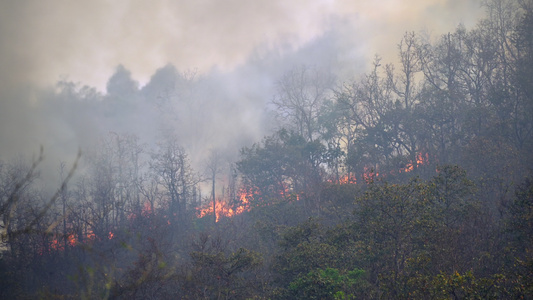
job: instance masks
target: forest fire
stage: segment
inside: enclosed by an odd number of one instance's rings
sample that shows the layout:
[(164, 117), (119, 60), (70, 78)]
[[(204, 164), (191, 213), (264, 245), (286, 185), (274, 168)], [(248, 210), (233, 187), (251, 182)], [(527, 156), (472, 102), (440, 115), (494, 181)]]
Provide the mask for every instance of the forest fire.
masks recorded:
[[(411, 161), (403, 168), (400, 168), (399, 173), (406, 173), (411, 172), (420, 166), (429, 164), (429, 154), (427, 153), (423, 154), (422, 152), (419, 152), (416, 157), (416, 164)], [(363, 180), (368, 183), (376, 179), (380, 174), (375, 167), (369, 167), (365, 166), (361, 175)], [(357, 177), (351, 174), (347, 174), (335, 180), (331, 179), (330, 178), (329, 182), (336, 182), (339, 184), (357, 184)], [(395, 173), (391, 170), (391, 174)]]
[(379, 176), (379, 174), (374, 168), (370, 168), (365, 166), (364, 169), (363, 175), (363, 179), (368, 183), (373, 181), (375, 178)]
[[(250, 204), (253, 199), (257, 197), (258, 191), (251, 189), (248, 190), (244, 188), (242, 188), (239, 193), (238, 199), (234, 205), (225, 200), (221, 199), (217, 199), (215, 202), (216, 214), (216, 222), (218, 222), (222, 216), (227, 217), (231, 217), (242, 214), (244, 212), (250, 210)], [(208, 215), (213, 215), (213, 202), (209, 202), (201, 207), (197, 208), (197, 217), (202, 218)], [(279, 191), (279, 196), (283, 198), (299, 201), (300, 199), (300, 195), (295, 193), (291, 194), (288, 187), (284, 187), (284, 189)]]
[(357, 182), (357, 180), (355, 176), (351, 174), (346, 174), (338, 179), (338, 184), (356, 184)]
[[(59, 8), (39, 1), (0, 1), (0, 33), (3, 80), (0, 93), (0, 299), (330, 299), (422, 299), (426, 298), (533, 299), (533, 155), (533, 0), (446, 1), (440, 0), (417, 1), (415, 6), (355, 1), (302, 2), (264, 1), (257, 7), (236, 2), (204, 1), (161, 1), (156, 6), (132, 1), (70, 1)], [(149, 20), (149, 26), (138, 26), (140, 17)]]
[(428, 153), (425, 153), (423, 156), (422, 152), (419, 152), (416, 157), (416, 165), (413, 164), (413, 162), (409, 162), (406, 166), (402, 171), (407, 173), (412, 171), (417, 167), (421, 165), (425, 165), (429, 163), (429, 157)]
[[(239, 197), (239, 201), (236, 205), (232, 205), (226, 201), (219, 199), (215, 200), (216, 216), (216, 222), (218, 222), (222, 216), (228, 217), (232, 217), (236, 215), (242, 214), (244, 212), (249, 210), (250, 203), (250, 199), (253, 199), (254, 194), (243, 189), (241, 189)], [(203, 207), (197, 208), (197, 215), (199, 219), (207, 215), (213, 215), (213, 204), (211, 201), (210, 203), (206, 203)]]
[[(364, 167), (362, 175), (362, 180), (363, 178), (365, 182), (369, 182), (379, 176), (379, 173), (375, 172), (376, 171), (372, 168), (368, 167)], [(357, 177), (351, 174), (347, 174), (337, 179), (336, 183), (341, 185), (346, 184), (357, 184)], [(336, 181), (330, 180), (328, 181), (330, 182), (334, 182)]]
[[(71, 233), (66, 236), (66, 245), (69, 247), (73, 247), (81, 243), (91, 242), (96, 239), (96, 234), (90, 229), (85, 235), (83, 242), (78, 239), (75, 234)], [(62, 237), (58, 236), (54, 236), (56, 237), (51, 241), (50, 245), (50, 249), (56, 250), (57, 251), (61, 251), (65, 250), (65, 242)], [(114, 238), (114, 233), (110, 230), (106, 238), (110, 240)]]
[[(58, 250), (64, 250), (64, 241), (61, 241), (61, 240), (57, 238), (53, 240), (52, 241), (50, 245), (51, 249)], [(69, 234), (66, 239), (66, 244), (71, 247), (76, 245), (76, 239), (74, 235), (75, 234)]]

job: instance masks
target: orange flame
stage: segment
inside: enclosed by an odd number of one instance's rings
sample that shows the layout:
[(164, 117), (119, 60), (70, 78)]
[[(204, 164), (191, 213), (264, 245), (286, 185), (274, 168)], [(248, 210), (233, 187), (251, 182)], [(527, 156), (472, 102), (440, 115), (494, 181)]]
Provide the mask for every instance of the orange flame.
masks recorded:
[(96, 238), (96, 234), (90, 229), (89, 229), (86, 235), (87, 239), (92, 240), (94, 240)]
[[(58, 250), (64, 250), (64, 242), (62, 238), (61, 237), (57, 237), (53, 239), (50, 244), (51, 249)], [(74, 234), (71, 233), (66, 236), (67, 244), (66, 242), (67, 246), (75, 246), (77, 242)]]
[[(223, 199), (216, 199), (215, 206), (216, 222), (218, 222), (222, 216), (227, 217), (232, 217), (243, 213), (250, 210), (250, 205), (253, 200), (260, 200), (261, 194), (259, 190), (255, 187), (242, 187), (238, 194), (238, 200), (233, 204)], [(294, 200), (299, 201), (301, 195), (295, 192), (291, 192), (290, 184), (283, 182), (281, 188), (277, 191), (280, 198), (290, 201)], [(209, 200), (209, 202), (200, 207), (197, 208), (197, 217), (202, 218), (208, 215), (213, 215), (213, 202)], [(264, 203), (263, 203), (263, 205), (269, 205)]]
[(378, 172), (372, 168), (366, 167), (365, 165), (363, 175), (363, 179), (368, 183), (372, 181), (377, 177), (379, 176), (379, 172)]
[(151, 215), (153, 213), (151, 204), (147, 201), (144, 204), (144, 205), (141, 212), (142, 216), (146, 216), (144, 217)]
[[(338, 184), (356, 184), (357, 182), (357, 180), (355, 176), (350, 174), (346, 174), (338, 179)], [(333, 182), (333, 180), (330, 180), (330, 182)]]
[[(252, 192), (248, 192), (244, 189), (241, 189), (239, 197), (239, 204), (232, 206), (225, 201), (218, 199), (215, 202), (216, 212), (216, 221), (218, 222), (222, 216), (231, 217), (241, 214), (246, 211), (250, 210), (250, 200), (254, 198), (254, 194)], [(202, 207), (197, 208), (197, 215), (199, 219), (207, 215), (213, 215), (213, 207), (212, 202), (206, 204)]]
[[(53, 239), (51, 240), (50, 245), (50, 249), (58, 251), (63, 251), (65, 250), (63, 237), (59, 236), (60, 235), (55, 235)], [(79, 244), (80, 244), (80, 240), (78, 239), (74, 233), (69, 233), (66, 237), (67, 243), (67, 247), (73, 247)], [(90, 229), (89, 229), (86, 234), (85, 236), (88, 242), (89, 241), (93, 241), (97, 238), (96, 237), (95, 233)], [(111, 232), (109, 232), (109, 239), (112, 239), (115, 235)], [(40, 253), (41, 255), (43, 251), (41, 249)]]
[[(420, 166), (421, 165), (425, 165), (429, 163), (429, 157), (428, 153), (425, 153), (424, 155), (420, 152), (419, 152), (416, 157), (416, 167)], [(399, 170), (405, 172), (410, 172), (414, 170), (415, 166), (413, 163), (414, 162), (409, 162), (403, 170)]]
[[(216, 221), (218, 222), (221, 216), (232, 217), (235, 215), (240, 214), (246, 210), (245, 205), (240, 205), (234, 208), (231, 207), (227, 202), (217, 199), (215, 203), (216, 209)], [(198, 208), (197, 216), (201, 218), (207, 215), (213, 215), (213, 208), (212, 203), (208, 203), (203, 207)]]

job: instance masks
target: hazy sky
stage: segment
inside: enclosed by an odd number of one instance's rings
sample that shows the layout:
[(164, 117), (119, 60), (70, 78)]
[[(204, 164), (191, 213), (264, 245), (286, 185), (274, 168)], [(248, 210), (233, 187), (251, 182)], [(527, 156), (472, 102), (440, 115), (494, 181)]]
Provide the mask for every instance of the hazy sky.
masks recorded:
[(49, 85), (64, 77), (96, 87), (103, 91), (107, 80), (118, 64), (123, 64), (141, 84), (147, 82), (156, 69), (170, 62), (180, 69), (196, 69), (202, 73), (213, 69), (229, 70), (244, 63), (253, 55), (261, 57), (265, 52), (283, 55), (296, 51), (334, 28), (341, 37), (337, 40), (338, 58), (370, 60), (377, 52), (388, 61), (394, 58), (396, 46), (404, 32), (426, 30), (435, 36), (453, 29), (461, 22), (468, 26), (473, 24), (483, 11), (478, 0), (264, 0), (206, 0), (184, 1), (93, 0), (89, 1), (55, 0), (23, 0), (17, 1), (1, 0), (0, 5), (0, 69), (3, 87), (31, 83)]

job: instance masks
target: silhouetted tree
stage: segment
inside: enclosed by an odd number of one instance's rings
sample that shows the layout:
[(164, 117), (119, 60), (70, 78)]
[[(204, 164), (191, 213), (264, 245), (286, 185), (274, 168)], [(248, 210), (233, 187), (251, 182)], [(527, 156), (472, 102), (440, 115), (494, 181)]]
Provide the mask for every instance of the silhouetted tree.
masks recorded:
[(326, 71), (315, 68), (304, 66), (295, 68), (284, 74), (277, 84), (278, 93), (272, 102), (277, 108), (277, 113), (284, 119), (290, 122), (284, 125), (296, 132), (305, 139), (310, 142), (318, 137), (319, 129), (318, 120), (322, 112), (322, 107), (325, 101), (331, 96), (334, 83), (334, 77)]

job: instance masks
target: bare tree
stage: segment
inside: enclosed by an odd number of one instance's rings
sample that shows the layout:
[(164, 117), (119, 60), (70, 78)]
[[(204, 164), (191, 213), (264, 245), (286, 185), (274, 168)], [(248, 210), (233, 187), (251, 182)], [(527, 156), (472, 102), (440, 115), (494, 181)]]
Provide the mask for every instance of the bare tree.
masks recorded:
[(162, 188), (162, 192), (167, 199), (169, 216), (174, 222), (178, 220), (183, 222), (186, 215), (187, 208), (187, 202), (191, 200), (192, 190), (199, 181), (199, 177), (195, 174), (191, 168), (186, 154), (184, 150), (178, 143), (175, 138), (169, 138), (159, 145), (159, 149), (152, 154), (152, 158), (150, 162), (150, 167), (155, 180)]
[[(63, 246), (65, 250), (65, 255), (67, 255), (68, 243), (67, 222), (66, 214), (67, 210), (68, 192), (67, 187), (66, 187), (60, 191), (61, 204), (62, 208), (63, 224), (63, 234), (62, 232), (63, 238)], [(65, 180), (64, 179), (65, 173), (64, 175), (66, 163), (63, 160), (60, 164), (59, 172), (61, 181)]]
[(42, 148), (39, 157), (29, 166), (20, 161), (9, 164), (3, 163), (0, 164), (0, 215), (2, 218), (2, 242), (7, 246), (11, 252), (16, 252), (14, 242), (18, 232), (29, 224), (17, 224), (17, 214), (22, 208), (21, 202), (23, 198), (23, 194), (29, 189), (31, 185), (38, 176), (37, 168), (44, 158)]
[(414, 32), (406, 33), (398, 46), (398, 50), (400, 59), (400, 67), (397, 72), (392, 65), (386, 65), (386, 71), (388, 79), (386, 88), (392, 90), (391, 94), (396, 96), (394, 109), (389, 114), (390, 125), (394, 128), (394, 133), (393, 143), (398, 155), (402, 155), (407, 154), (411, 162), (416, 162), (416, 158), (418, 151), (420, 151), (416, 132), (420, 126), (412, 116), (413, 116), (419, 100), (420, 89), (416, 79), (421, 80), (417, 76), (421, 71), (421, 61), (418, 52), (418, 39)]
[(322, 106), (327, 98), (332, 96), (332, 89), (335, 82), (334, 76), (326, 71), (315, 68), (304, 66), (295, 68), (284, 74), (277, 84), (277, 89), (278, 95), (274, 98), (272, 102), (277, 108), (281, 117), (285, 119), (289, 122), (288, 126), (294, 130), (308, 141), (313, 141), (319, 132), (318, 119), (320, 115)]
[(61, 196), (62, 192), (66, 190), (66, 186), (74, 174), (81, 154), (79, 153), (72, 167), (65, 178), (62, 181), (60, 188), (48, 199), (44, 199), (43, 203), (36, 203), (32, 200), (35, 196), (24, 195), (29, 192), (31, 184), (38, 176), (37, 168), (44, 158), (42, 146), (40, 153), (37, 159), (29, 166), (22, 164), (13, 164), (5, 169), (3, 165), (0, 169), (0, 183), (2, 183), (2, 189), (0, 192), (0, 215), (2, 219), (2, 229), (6, 230), (1, 235), (3, 243), (7, 243), (10, 252), (16, 256), (19, 252), (16, 247), (23, 244), (16, 242), (19, 237), (25, 238), (28, 234), (38, 232), (47, 234), (60, 222), (45, 220), (50, 210)]
[(217, 175), (219, 175), (222, 171), (222, 156), (218, 150), (212, 149), (210, 152), (207, 162), (207, 170), (212, 184), (211, 197), (213, 205), (214, 222), (217, 223), (216, 208), (216, 188), (215, 184)]
[(395, 75), (393, 65), (387, 65), (387, 74), (389, 82), (388, 83), (394, 92), (401, 100), (404, 107), (409, 110), (411, 109), (416, 98), (416, 79), (415, 77), (417, 73), (421, 71), (420, 60), (418, 53), (418, 44), (417, 37), (414, 32), (406, 33), (398, 46), (400, 61), (400, 70)]
[(346, 139), (349, 141), (347, 151), (347, 163), (349, 167), (349, 172), (358, 172), (365, 167), (371, 167), (376, 169), (378, 165), (386, 164), (395, 155), (394, 151), (397, 146), (397, 135), (392, 124), (391, 112), (394, 111), (395, 105), (393, 98), (393, 92), (389, 85), (389, 79), (381, 75), (381, 58), (376, 56), (373, 65), (372, 72), (364, 76), (361, 80), (350, 85), (336, 95), (337, 101), (345, 111), (343, 116), (346, 120), (346, 132), (354, 135)]
[(139, 187), (140, 171), (142, 167), (142, 161), (141, 156), (144, 152), (144, 145), (140, 144), (138, 136), (131, 134), (124, 134), (120, 135), (116, 133), (112, 132), (110, 138), (115, 166), (116, 180), (114, 211), (114, 221), (116, 226), (119, 221), (124, 221), (124, 215), (126, 211), (132, 212), (138, 210), (140, 206), (140, 196)]

